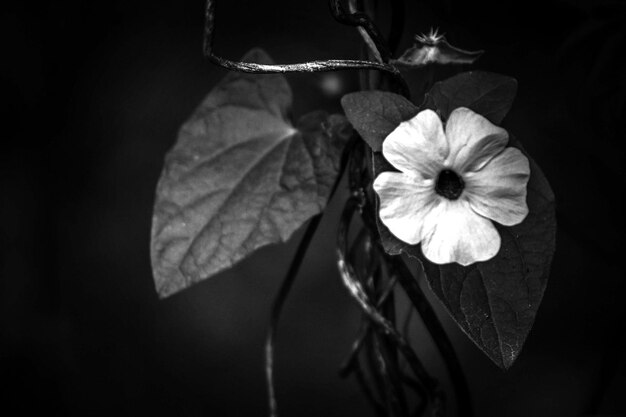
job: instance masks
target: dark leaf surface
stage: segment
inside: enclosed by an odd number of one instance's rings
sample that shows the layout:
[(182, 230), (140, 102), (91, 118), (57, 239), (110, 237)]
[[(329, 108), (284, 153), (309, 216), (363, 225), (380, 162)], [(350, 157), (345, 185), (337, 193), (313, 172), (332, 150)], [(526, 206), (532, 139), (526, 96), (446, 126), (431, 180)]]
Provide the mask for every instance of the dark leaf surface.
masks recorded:
[(447, 119), (451, 111), (458, 107), (466, 107), (484, 116), (496, 125), (500, 123), (511, 107), (517, 91), (517, 82), (514, 78), (482, 71), (471, 71), (459, 74), (446, 80), (435, 83), (431, 89), (426, 95), (422, 109), (429, 108), (438, 111), (443, 119)]
[[(325, 207), (331, 188), (337, 177), (341, 152), (351, 130), (344, 117), (318, 112), (303, 116), (294, 127), (287, 118), (293, 95), (283, 75), (259, 75), (234, 73), (229, 74), (211, 91), (192, 116), (180, 129), (177, 142), (167, 155), (164, 168), (157, 187), (152, 229), (151, 256), (156, 289), (161, 297), (170, 295), (226, 269), (264, 245), (284, 241), (307, 220)], [(272, 62), (264, 52), (257, 49), (247, 54), (243, 60), (261, 63)]]
[(341, 102), (347, 118), (360, 135), (368, 144), (374, 152), (380, 152), (383, 140), (403, 121), (410, 119), (417, 114), (418, 108), (406, 98), (393, 93), (378, 91), (366, 91), (347, 94), (342, 98)]
[(446, 307), (455, 320), (468, 335), (496, 364), (505, 369), (510, 367), (517, 357), (532, 326), (547, 283), (551, 261), (555, 248), (556, 226), (553, 192), (539, 167), (530, 159), (531, 175), (528, 186), (527, 203), (529, 207), (529, 214), (523, 222), (509, 228), (495, 223), (502, 240), (501, 248), (498, 254), (491, 260), (464, 267), (457, 264), (435, 265), (420, 255), (431, 288)]
[[(455, 264), (438, 265), (430, 262), (423, 255), (419, 245), (409, 245), (399, 240), (377, 219), (382, 245), (387, 252), (394, 255), (403, 253), (419, 259), (424, 267), (430, 287), (462, 329), (493, 362), (505, 369), (511, 366), (519, 354), (533, 323), (547, 283), (551, 261), (555, 248), (556, 226), (554, 196), (549, 184), (538, 165), (529, 157), (531, 174), (527, 188), (528, 217), (521, 223), (511, 227), (504, 227), (494, 222), (502, 239), (500, 251), (493, 259), (465, 267)], [(439, 91), (452, 91), (445, 81), (429, 92), (432, 102), (445, 102), (445, 107), (438, 110), (444, 120), (454, 108), (473, 102), (478, 103), (479, 99), (474, 100), (470, 93), (456, 93), (450, 95), (462, 97), (460, 105), (450, 101), (447, 96), (441, 98)], [(394, 169), (379, 152), (373, 155), (374, 175)], [(525, 152), (521, 144), (511, 136), (509, 146), (514, 146)], [(470, 90), (477, 94), (487, 88), (473, 86)], [(455, 83), (458, 76), (449, 80)], [(504, 118), (505, 112), (498, 118)]]

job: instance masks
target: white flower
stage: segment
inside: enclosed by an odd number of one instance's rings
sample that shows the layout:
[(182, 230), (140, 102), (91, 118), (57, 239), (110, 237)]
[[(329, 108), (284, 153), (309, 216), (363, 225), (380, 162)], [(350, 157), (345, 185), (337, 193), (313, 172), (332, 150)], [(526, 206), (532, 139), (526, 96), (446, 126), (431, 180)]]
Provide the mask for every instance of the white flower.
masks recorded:
[(452, 111), (444, 128), (437, 114), (431, 110), (424, 110), (411, 119), (402, 123), (385, 138), (382, 147), (383, 156), (400, 172), (383, 172), (375, 180), (373, 186), (380, 199), (380, 219), (397, 238), (409, 244), (421, 243), (423, 254), (431, 261), (438, 264), (456, 262), (464, 266), (494, 257), (500, 249), (501, 240), (492, 220), (508, 227), (522, 222), (527, 215), (526, 188), (530, 172), (528, 159), (517, 148), (507, 147), (508, 133), (482, 116), (466, 108), (461, 107)]

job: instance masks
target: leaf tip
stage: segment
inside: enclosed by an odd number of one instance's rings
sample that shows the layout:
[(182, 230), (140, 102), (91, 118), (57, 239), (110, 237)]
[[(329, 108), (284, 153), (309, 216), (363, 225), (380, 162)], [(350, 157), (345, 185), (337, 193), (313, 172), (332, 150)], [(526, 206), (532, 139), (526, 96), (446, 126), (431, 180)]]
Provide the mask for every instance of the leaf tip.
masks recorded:
[(513, 350), (513, 349), (508, 352), (503, 352), (501, 364), (499, 364), (500, 368), (505, 371), (508, 371), (512, 366), (516, 360), (520, 352), (520, 350)]
[(155, 288), (159, 300), (163, 300), (171, 296), (180, 291), (189, 285), (181, 282), (181, 278), (180, 274), (174, 274), (170, 272), (170, 276), (162, 275), (157, 267), (153, 267), (153, 273)]
[(344, 111), (344, 112), (348, 113), (348, 111), (352, 109), (352, 106), (356, 97), (358, 96), (358, 92), (351, 92), (353, 93), (348, 93), (342, 96), (340, 100), (340, 103)]

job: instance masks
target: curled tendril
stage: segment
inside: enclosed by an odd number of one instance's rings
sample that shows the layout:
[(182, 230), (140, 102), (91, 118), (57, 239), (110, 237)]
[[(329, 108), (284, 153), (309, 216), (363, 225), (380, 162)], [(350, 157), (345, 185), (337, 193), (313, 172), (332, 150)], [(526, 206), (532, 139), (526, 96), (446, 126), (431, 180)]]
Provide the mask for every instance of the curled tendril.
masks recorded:
[(421, 394), (430, 401), (434, 403), (436, 409), (440, 408), (440, 404), (443, 394), (439, 388), (438, 382), (429, 375), (421, 362), (407, 341), (371, 302), (364, 288), (357, 278), (353, 267), (346, 257), (347, 249), (347, 234), (351, 220), (357, 206), (357, 203), (354, 198), (350, 198), (345, 205), (340, 222), (337, 239), (337, 262), (342, 282), (363, 312), (378, 330), (389, 337), (394, 343), (405, 358), (418, 382)]
[[(467, 417), (473, 416), (473, 410), (471, 397), (465, 376), (459, 360), (450, 341), (441, 323), (422, 290), (418, 282), (400, 257), (387, 254), (382, 247), (377, 233), (375, 196), (364, 190), (372, 189), (370, 185), (373, 177), (372, 167), (365, 162), (372, 157), (370, 148), (360, 142), (353, 151), (348, 170), (350, 188), (358, 202), (357, 206), (367, 230), (371, 234), (370, 241), (374, 243), (375, 255), (382, 257), (381, 261), (387, 268), (391, 280), (397, 280), (411, 301), (412, 306), (417, 312), (440, 352), (448, 370), (459, 407)], [(358, 338), (354, 344), (350, 356), (344, 363), (342, 370), (348, 374), (352, 356), (359, 352), (354, 352), (354, 347), (360, 347), (363, 342), (358, 343)], [(443, 402), (442, 398), (439, 402)]]

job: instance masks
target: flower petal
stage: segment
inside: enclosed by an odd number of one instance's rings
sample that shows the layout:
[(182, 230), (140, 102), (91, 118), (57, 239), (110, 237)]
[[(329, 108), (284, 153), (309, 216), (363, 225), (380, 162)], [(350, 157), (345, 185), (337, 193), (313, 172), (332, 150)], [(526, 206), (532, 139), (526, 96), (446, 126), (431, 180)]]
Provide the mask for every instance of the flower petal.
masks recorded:
[(382, 151), (385, 158), (396, 168), (404, 173), (419, 174), (424, 178), (432, 178), (436, 176), (448, 153), (449, 148), (444, 133), (442, 123), (437, 114), (431, 110), (423, 110), (411, 119), (403, 122), (387, 136), (382, 145)]
[(452, 111), (446, 124), (446, 135), (450, 149), (449, 155), (446, 159), (446, 166), (454, 169), (459, 173), (481, 169), (488, 161), (503, 150), (508, 141), (508, 133), (504, 129), (493, 124), (483, 116), (465, 107), (459, 107)]
[(510, 226), (521, 223), (528, 214), (528, 207), (526, 202), (527, 186), (530, 174), (529, 160), (518, 148), (509, 147), (486, 164), (481, 170), (464, 174), (465, 188), (464, 192), (473, 210), (479, 214), (506, 226)]
[[(457, 200), (442, 200), (444, 204), (443, 209), (433, 214), (436, 218), (425, 218), (424, 231), (426, 235), (422, 241), (422, 250), (426, 258), (435, 263), (440, 264), (456, 262), (464, 266), (480, 261), (488, 260), (495, 256), (500, 249), (501, 239), (495, 227), (491, 221), (477, 214), (469, 207), (469, 203), (462, 198)], [(425, 228), (431, 228), (428, 232)]]
[(434, 192), (433, 180), (427, 180), (401, 173), (393, 172), (383, 172), (374, 180), (373, 187), (380, 199), (380, 208), (379, 213), (382, 223), (389, 228), (390, 232), (399, 239), (410, 244), (418, 244), (422, 238), (422, 229), (424, 217), (428, 216), (440, 203), (441, 198)]

